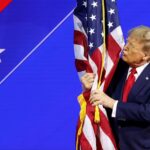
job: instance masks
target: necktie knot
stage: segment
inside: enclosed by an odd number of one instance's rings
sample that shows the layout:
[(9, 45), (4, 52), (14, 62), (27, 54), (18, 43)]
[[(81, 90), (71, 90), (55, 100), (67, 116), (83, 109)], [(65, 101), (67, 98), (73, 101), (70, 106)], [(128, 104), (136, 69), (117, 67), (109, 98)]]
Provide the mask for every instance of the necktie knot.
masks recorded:
[(134, 74), (133, 75), (137, 73), (136, 68), (132, 68), (130, 72), (132, 73), (130, 74)]

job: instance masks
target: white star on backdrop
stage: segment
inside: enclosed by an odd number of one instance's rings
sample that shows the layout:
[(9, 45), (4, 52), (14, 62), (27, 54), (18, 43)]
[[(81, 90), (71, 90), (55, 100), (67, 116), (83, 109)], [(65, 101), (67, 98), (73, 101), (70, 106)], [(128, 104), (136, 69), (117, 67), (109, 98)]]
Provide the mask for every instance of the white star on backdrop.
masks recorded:
[[(0, 49), (0, 54), (4, 52), (6, 50), (4, 49)], [(2, 62), (0, 58), (0, 64)]]
[(0, 47), (0, 53), (4, 52), (5, 50), (6, 49), (1, 49)]

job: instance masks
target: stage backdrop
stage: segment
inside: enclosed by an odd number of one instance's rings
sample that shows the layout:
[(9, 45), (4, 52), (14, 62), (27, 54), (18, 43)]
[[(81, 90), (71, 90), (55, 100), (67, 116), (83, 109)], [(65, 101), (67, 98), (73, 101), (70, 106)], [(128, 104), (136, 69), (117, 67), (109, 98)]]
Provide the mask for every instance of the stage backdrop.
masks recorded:
[[(81, 88), (75, 68), (74, 63), (73, 34), (73, 27), (72, 10), (76, 5), (75, 1), (61, 0), (0, 0), (0, 150), (75, 150), (75, 131), (79, 110), (79, 106), (76, 97), (81, 93)], [(126, 1), (118, 0), (118, 4), (121, 23), (125, 38), (129, 29), (139, 25), (145, 25), (150, 26), (149, 0), (124, 0)]]

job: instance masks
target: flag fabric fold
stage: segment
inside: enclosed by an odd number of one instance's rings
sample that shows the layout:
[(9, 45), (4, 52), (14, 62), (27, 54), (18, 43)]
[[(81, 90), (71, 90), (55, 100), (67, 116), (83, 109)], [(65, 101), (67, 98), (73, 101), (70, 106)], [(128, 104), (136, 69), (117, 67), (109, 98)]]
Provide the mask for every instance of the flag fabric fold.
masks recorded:
[[(117, 7), (115, 0), (77, 0), (77, 6), (74, 11), (74, 45), (75, 63), (78, 74), (80, 79), (85, 73), (95, 73), (96, 75), (92, 88), (90, 91), (84, 91), (78, 98), (81, 109), (80, 111), (80, 115), (77, 127), (76, 142), (76, 150), (117, 150), (117, 148), (113, 134), (110, 125), (105, 108), (100, 105), (95, 108), (89, 103), (89, 99), (91, 91), (99, 88), (101, 90), (106, 91), (116, 68), (119, 58), (120, 53), (124, 45), (123, 34), (119, 23)], [(100, 122), (95, 120), (98, 114), (99, 116)]]

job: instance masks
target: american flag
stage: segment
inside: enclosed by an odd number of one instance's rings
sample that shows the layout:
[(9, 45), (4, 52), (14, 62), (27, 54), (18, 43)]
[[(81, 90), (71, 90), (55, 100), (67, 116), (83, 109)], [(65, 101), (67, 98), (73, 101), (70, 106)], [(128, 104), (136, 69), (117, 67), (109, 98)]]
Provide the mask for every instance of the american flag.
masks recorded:
[[(115, 141), (109, 122), (105, 108), (99, 104), (98, 109), (99, 107), (100, 122), (95, 122), (94, 118), (96, 109), (89, 103), (89, 97), (92, 90), (99, 88), (105, 92), (110, 82), (116, 68), (121, 50), (123, 49), (124, 43), (122, 31), (119, 23), (117, 7), (115, 0), (77, 0), (77, 6), (74, 12), (74, 43), (75, 63), (78, 73), (80, 79), (85, 73), (95, 73), (96, 75), (91, 91), (86, 91), (83, 90), (83, 93), (78, 98), (81, 108), (80, 115), (77, 127), (76, 144), (76, 150), (116, 150), (117, 148)], [(100, 88), (98, 87), (100, 83)]]

